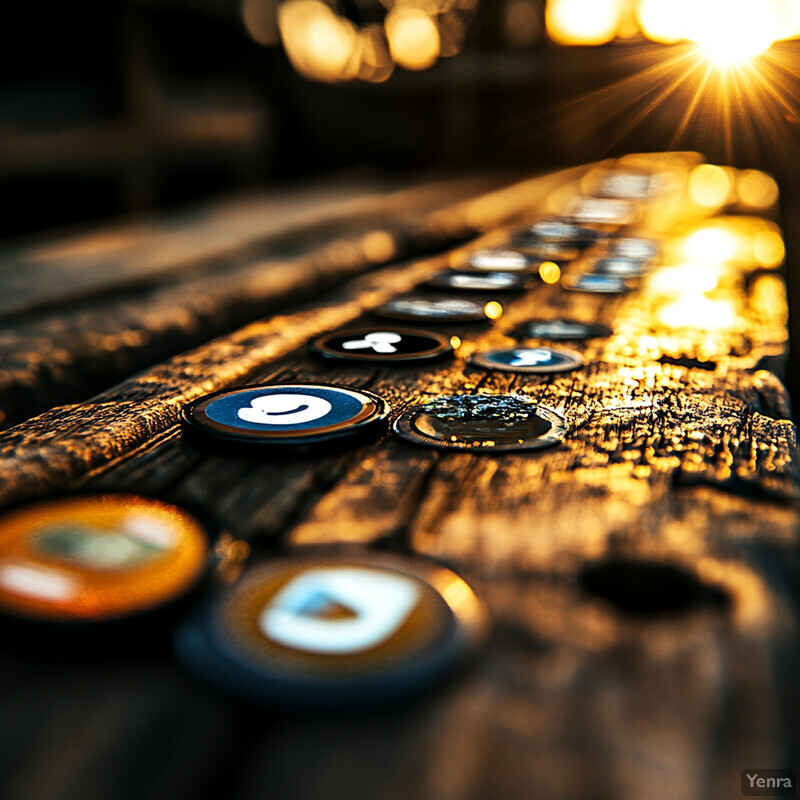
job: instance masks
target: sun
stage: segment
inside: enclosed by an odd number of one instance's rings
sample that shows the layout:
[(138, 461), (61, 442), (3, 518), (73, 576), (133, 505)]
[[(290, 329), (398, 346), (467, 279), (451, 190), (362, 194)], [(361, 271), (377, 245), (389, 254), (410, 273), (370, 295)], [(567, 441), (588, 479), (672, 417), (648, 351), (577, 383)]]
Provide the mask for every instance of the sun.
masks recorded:
[(728, 68), (746, 64), (767, 51), (780, 36), (780, 23), (775, 6), (760, 0), (728, 0), (724, 3), (700, 3), (696, 6), (687, 32), (688, 38), (696, 43), (704, 57), (715, 67)]

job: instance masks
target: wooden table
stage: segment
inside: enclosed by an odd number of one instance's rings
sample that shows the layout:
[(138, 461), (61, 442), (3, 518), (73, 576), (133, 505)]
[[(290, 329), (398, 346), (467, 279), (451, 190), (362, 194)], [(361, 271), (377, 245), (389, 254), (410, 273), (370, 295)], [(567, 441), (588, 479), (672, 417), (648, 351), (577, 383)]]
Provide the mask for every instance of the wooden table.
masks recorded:
[[(192, 506), (210, 504), (229, 534), (248, 543), (253, 560), (283, 550), (337, 543), (411, 551), (443, 561), (468, 579), (490, 607), (494, 627), (487, 651), (458, 678), (400, 707), (332, 713), (258, 708), (230, 699), (187, 676), (171, 655), (169, 632), (158, 628), (115, 649), (63, 643), (56, 652), (8, 642), (1, 653), (0, 792), (7, 800), (150, 800), (283, 798), (636, 800), (738, 798), (741, 770), (795, 766), (797, 736), (797, 443), (781, 373), (786, 352), (786, 302), (781, 273), (741, 263), (720, 268), (710, 296), (694, 289), (695, 311), (677, 325), (665, 310), (687, 299), (674, 282), (701, 279), (661, 268), (634, 293), (612, 297), (574, 293), (544, 283), (522, 296), (501, 296), (504, 313), (496, 322), (439, 327), (463, 342), (453, 363), (387, 368), (321, 361), (306, 350), (308, 339), (335, 328), (374, 321), (369, 310), (453, 262), (452, 247), (468, 250), (504, 240), (507, 230), (539, 215), (586, 171), (582, 168), (492, 188), (491, 180), (444, 181), (411, 188), (345, 184), (221, 203), (165, 221), (141, 222), (8, 247), (0, 256), (0, 412), (7, 428), (0, 436), (0, 501), (3, 506), (76, 488), (133, 491)], [(212, 390), (248, 383), (302, 378), (368, 388), (389, 400), (395, 414), (421, 399), (463, 392), (521, 392), (562, 413), (569, 427), (564, 444), (545, 451), (511, 454), (442, 452), (420, 448), (392, 436), (351, 451), (314, 458), (237, 456), (200, 451), (182, 439), (177, 424), (180, 405)], [(581, 371), (551, 376), (487, 373), (465, 364), (469, 352), (514, 342), (508, 332), (525, 319), (562, 316), (607, 324), (614, 335), (576, 345), (588, 364)]]

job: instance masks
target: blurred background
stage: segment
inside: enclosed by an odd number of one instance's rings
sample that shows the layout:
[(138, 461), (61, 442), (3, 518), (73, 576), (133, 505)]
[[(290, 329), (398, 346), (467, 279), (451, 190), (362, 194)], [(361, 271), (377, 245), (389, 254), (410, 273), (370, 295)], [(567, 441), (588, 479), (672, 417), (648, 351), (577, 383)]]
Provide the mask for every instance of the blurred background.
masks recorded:
[(3, 236), (193, 202), (251, 185), (275, 185), (358, 168), (388, 173), (528, 171), (585, 162), (633, 151), (695, 149), (711, 161), (775, 173), (787, 197), (796, 197), (800, 146), (800, 0), (132, 0), (51, 3), (38, 1), (16, 5), (5, 24), (0, 77), (0, 179), (6, 200), (0, 226)]

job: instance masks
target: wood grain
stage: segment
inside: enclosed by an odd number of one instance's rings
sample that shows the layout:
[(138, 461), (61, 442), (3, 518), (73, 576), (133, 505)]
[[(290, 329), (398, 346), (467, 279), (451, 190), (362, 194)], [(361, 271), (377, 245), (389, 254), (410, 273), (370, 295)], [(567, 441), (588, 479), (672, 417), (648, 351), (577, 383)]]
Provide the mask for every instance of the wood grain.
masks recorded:
[[(17, 733), (3, 767), (14, 800), (286, 797), (457, 800), (546, 797), (550, 800), (727, 800), (738, 795), (741, 769), (792, 766), (798, 741), (797, 710), (798, 450), (780, 370), (785, 360), (785, 294), (779, 273), (726, 268), (713, 297), (732, 313), (728, 327), (711, 327), (703, 317), (677, 329), (667, 324), (675, 298), (656, 274), (631, 294), (615, 298), (576, 294), (545, 284), (520, 297), (502, 296), (504, 314), (495, 324), (444, 326), (462, 341), (455, 360), (419, 367), (383, 368), (315, 360), (304, 345), (316, 333), (354, 322), (370, 324), (368, 310), (395, 293), (406, 291), (449, 260), (446, 255), (381, 270), (321, 296), (306, 308), (258, 322), (150, 369), (84, 404), (57, 409), (1, 434), (0, 497), (4, 503), (68, 488), (119, 489), (156, 494), (178, 503), (211, 505), (226, 529), (248, 541), (255, 555), (334, 544), (394, 548), (445, 561), (470, 580), (489, 606), (495, 625), (489, 649), (463, 676), (401, 707), (337, 714), (265, 711), (225, 700), (184, 676), (168, 656), (166, 639), (86, 665), (61, 662), (57, 687), (44, 690), (49, 662), (0, 658), (0, 676), (17, 683), (23, 702), (0, 705), (2, 728)], [(301, 458), (278, 455), (247, 458), (197, 449), (180, 438), (175, 423), (179, 404), (212, 389), (248, 381), (297, 379), (365, 386), (387, 398), (396, 414), (418, 401), (447, 393), (522, 392), (565, 415), (568, 432), (563, 445), (547, 450), (499, 455), (426, 450), (391, 436), (352, 451)], [(588, 365), (579, 371), (548, 377), (484, 372), (465, 363), (468, 353), (515, 342), (510, 333), (525, 319), (564, 316), (608, 324), (614, 335), (577, 345)], [(50, 722), (45, 730), (30, 723), (32, 708)], [(29, 753), (52, 767), (38, 776)]]

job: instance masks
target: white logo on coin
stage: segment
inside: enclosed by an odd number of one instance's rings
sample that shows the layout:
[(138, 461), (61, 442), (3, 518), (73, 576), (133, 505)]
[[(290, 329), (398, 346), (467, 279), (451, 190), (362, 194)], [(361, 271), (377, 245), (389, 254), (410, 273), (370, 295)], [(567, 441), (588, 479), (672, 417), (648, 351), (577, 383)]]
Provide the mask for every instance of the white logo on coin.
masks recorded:
[(514, 351), (514, 360), (509, 362), (510, 366), (534, 366), (547, 363), (552, 360), (552, 355), (550, 351), (542, 348), (531, 350), (518, 350)]
[(386, 354), (396, 353), (397, 349), (394, 345), (402, 340), (402, 336), (396, 333), (388, 332), (374, 332), (366, 334), (364, 340), (355, 340), (344, 342), (341, 346), (347, 350), (356, 350), (370, 348), (377, 353)]
[(259, 619), (259, 627), (268, 638), (281, 645), (308, 652), (326, 654), (352, 654), (373, 648), (393, 635), (405, 621), (418, 602), (419, 588), (415, 581), (396, 574), (359, 568), (343, 567), (314, 569), (300, 574), (283, 587), (264, 610)]
[(328, 414), (332, 408), (331, 403), (320, 397), (312, 395), (294, 393), (270, 394), (252, 399), (250, 407), (238, 409), (238, 417), (245, 421), (258, 424), (283, 425), (301, 424), (319, 419)]

